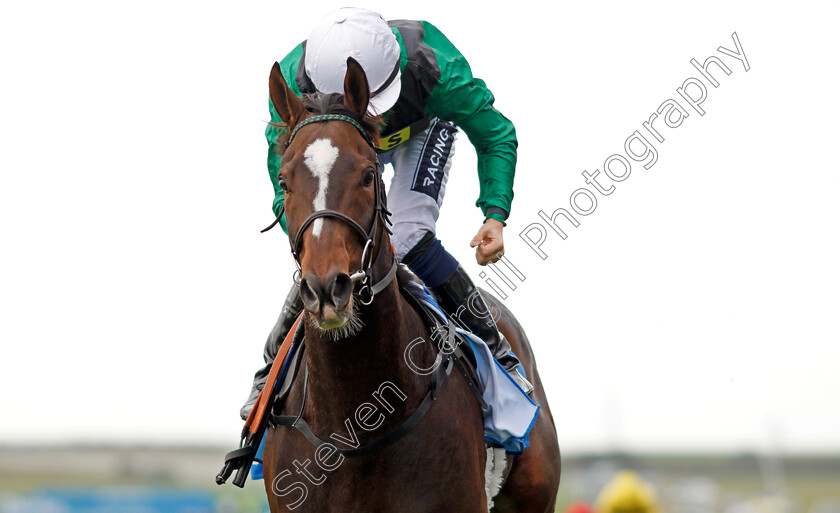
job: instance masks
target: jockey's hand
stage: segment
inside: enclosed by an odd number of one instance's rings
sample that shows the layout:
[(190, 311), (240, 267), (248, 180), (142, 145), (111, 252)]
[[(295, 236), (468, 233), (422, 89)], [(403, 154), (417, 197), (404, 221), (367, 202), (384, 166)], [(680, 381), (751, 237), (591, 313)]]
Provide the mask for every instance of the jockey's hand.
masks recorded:
[(497, 262), (504, 253), (504, 246), (502, 232), (504, 225), (499, 221), (491, 218), (486, 220), (472, 240), (470, 246), (476, 248), (476, 260), (479, 265), (484, 265)]

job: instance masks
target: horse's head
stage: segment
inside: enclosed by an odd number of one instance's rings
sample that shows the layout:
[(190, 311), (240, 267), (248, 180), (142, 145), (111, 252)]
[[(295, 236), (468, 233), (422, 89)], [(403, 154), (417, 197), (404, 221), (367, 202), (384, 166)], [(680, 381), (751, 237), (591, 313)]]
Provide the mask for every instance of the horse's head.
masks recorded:
[[(329, 330), (334, 339), (351, 334), (360, 328), (354, 302), (372, 300), (371, 268), (387, 236), (383, 233), (386, 221), (385, 198), (377, 157), (373, 146), (378, 130), (378, 119), (366, 116), (370, 92), (364, 71), (352, 57), (347, 63), (343, 94), (307, 95), (301, 101), (288, 87), (276, 62), (272, 69), (269, 84), (271, 101), (287, 128), (283, 141), (285, 150), (278, 180), (283, 191), (286, 221), (293, 254), (300, 268), (300, 290), (305, 309), (318, 329)], [(362, 295), (354, 299), (355, 289)]]

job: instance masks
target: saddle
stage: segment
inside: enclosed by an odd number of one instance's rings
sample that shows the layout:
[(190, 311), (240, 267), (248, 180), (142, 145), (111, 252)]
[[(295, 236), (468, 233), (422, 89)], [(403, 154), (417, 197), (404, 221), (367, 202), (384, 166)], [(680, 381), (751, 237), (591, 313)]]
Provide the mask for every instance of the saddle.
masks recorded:
[[(299, 430), (316, 447), (327, 443), (312, 432), (302, 415), (305, 403), (301, 405), (298, 415), (281, 415), (282, 408), (296, 378), (300, 373), (305, 349), (304, 330), (301, 321), (303, 312), (295, 322), (280, 347), (273, 363), (265, 385), (243, 428), (240, 438), (240, 447), (226, 454), (224, 466), (216, 477), (216, 483), (221, 485), (236, 471), (233, 484), (239, 487), (243, 487), (253, 463), (257, 468), (257, 474), (261, 474), (260, 462), (255, 463), (261, 448), (265, 430), (268, 425), (276, 426), (285, 425)], [(474, 355), (465, 339), (454, 328), (452, 324), (445, 325), (427, 303), (418, 297), (428, 293), (421, 283), (413, 280), (409, 272), (399, 274), (400, 293), (418, 313), (431, 334), (446, 338), (439, 342), (435, 369), (431, 374), (431, 383), (429, 392), (413, 414), (401, 424), (382, 437), (366, 445), (353, 449), (336, 449), (345, 457), (359, 457), (379, 450), (396, 442), (406, 435), (418, 424), (430, 407), (444, 381), (453, 368), (457, 368), (479, 403), (484, 415), (491, 410), (483, 398)], [(308, 369), (303, 365), (304, 387), (308, 384)]]

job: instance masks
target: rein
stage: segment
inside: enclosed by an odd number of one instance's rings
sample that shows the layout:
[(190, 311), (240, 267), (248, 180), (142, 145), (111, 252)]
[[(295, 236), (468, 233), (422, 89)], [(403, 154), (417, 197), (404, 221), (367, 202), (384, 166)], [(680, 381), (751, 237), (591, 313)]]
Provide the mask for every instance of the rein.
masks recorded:
[[(349, 225), (365, 242), (359, 270), (350, 275), (352, 282), (361, 284), (359, 290), (354, 292), (362, 304), (367, 305), (371, 304), (376, 294), (384, 290), (393, 279), (397, 270), (397, 259), (394, 259), (391, 268), (381, 280), (372, 284), (372, 266), (379, 254), (380, 249), (377, 245), (380, 226), (391, 235), (393, 233), (388, 227), (390, 214), (385, 205), (385, 192), (382, 177), (382, 165), (375, 150), (374, 142), (358, 121), (349, 116), (338, 114), (324, 114), (310, 117), (302, 121), (295, 126), (285, 144), (286, 149), (291, 144), (300, 129), (310, 124), (333, 121), (341, 121), (352, 125), (359, 133), (374, 152), (376, 165), (374, 214), (370, 229), (366, 230), (356, 221), (344, 213), (329, 209), (315, 211), (304, 220), (294, 237), (289, 234), (292, 255), (297, 267), (293, 281), (299, 284), (301, 276), (299, 253), (303, 235), (308, 227), (317, 219), (329, 217), (337, 219)], [(260, 231), (264, 233), (278, 224), (285, 211), (285, 202), (276, 218), (268, 227)]]

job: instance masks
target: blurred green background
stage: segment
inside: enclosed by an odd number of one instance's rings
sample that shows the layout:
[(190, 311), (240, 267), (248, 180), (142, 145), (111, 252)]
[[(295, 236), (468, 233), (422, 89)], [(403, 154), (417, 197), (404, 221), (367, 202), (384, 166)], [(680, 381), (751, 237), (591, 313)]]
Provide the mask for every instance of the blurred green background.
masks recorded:
[[(222, 463), (227, 447), (139, 446), (41, 446), (41, 447), (0, 447), (0, 513), (168, 513), (231, 512), (254, 513), (268, 511), (262, 481), (249, 481), (243, 490), (230, 485), (216, 486), (213, 479)], [(775, 455), (754, 453), (684, 454), (615, 453), (565, 455), (557, 512), (580, 500), (593, 505), (604, 486), (622, 469), (632, 469), (654, 488), (662, 512), (707, 513), (840, 513), (840, 455), (794, 454)]]

